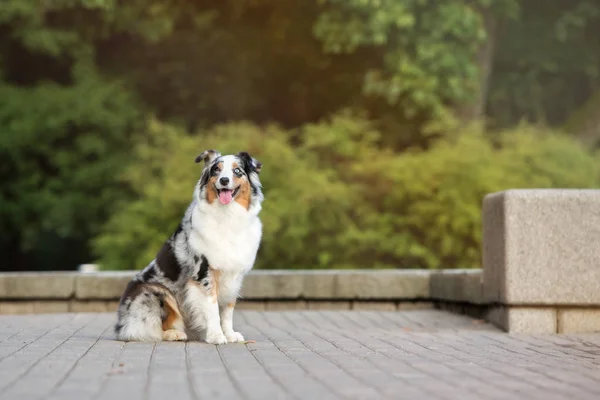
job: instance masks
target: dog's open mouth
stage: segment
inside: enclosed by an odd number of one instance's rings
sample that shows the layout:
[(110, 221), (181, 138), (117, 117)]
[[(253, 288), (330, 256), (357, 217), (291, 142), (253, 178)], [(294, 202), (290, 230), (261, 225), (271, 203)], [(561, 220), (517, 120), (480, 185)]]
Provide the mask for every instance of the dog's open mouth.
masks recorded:
[(227, 189), (217, 189), (219, 200), (221, 204), (226, 205), (230, 203), (236, 195), (238, 192), (240, 187), (239, 186), (233, 190)]

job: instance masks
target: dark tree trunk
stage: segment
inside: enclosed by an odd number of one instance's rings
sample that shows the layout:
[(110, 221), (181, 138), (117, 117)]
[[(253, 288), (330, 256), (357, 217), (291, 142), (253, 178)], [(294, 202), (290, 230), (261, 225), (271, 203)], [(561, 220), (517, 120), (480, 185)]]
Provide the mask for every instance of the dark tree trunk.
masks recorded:
[(498, 18), (490, 8), (480, 8), (479, 11), (483, 18), (486, 35), (486, 41), (481, 45), (476, 57), (476, 61), (479, 73), (479, 78), (477, 92), (473, 101), (461, 107), (458, 113), (461, 119), (466, 122), (480, 118), (484, 116), (489, 92), (489, 87), (496, 44), (498, 25)]

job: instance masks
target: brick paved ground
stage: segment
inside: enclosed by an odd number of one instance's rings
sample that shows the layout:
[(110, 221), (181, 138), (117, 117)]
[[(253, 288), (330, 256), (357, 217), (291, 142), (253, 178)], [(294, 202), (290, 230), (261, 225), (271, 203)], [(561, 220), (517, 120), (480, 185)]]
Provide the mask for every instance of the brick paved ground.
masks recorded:
[(257, 343), (217, 346), (200, 343), (124, 343), (113, 340), (114, 314), (75, 314), (16, 316), (0, 316), (0, 399), (22, 400), (31, 399), (105, 399), (110, 400), (161, 399), (174, 400), (197, 399), (384, 399), (600, 399), (600, 335), (544, 336), (507, 335), (491, 327), (468, 318), (433, 310), (395, 312), (321, 311), (268, 312), (244, 311), (237, 314), (238, 330)]

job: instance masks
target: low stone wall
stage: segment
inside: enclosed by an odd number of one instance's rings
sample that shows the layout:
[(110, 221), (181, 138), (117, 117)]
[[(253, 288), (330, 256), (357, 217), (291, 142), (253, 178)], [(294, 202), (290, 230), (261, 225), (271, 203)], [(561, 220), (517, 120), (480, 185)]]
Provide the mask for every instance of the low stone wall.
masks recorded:
[[(257, 270), (251, 272), (244, 281), (241, 300), (238, 307), (242, 309), (273, 310), (301, 309), (370, 310), (387, 310), (432, 308), (440, 303), (468, 303), (479, 304), (481, 297), (481, 270), (440, 271), (420, 270)], [(116, 310), (119, 298), (135, 271), (84, 273), (72, 272), (24, 273), (0, 273), (0, 313), (96, 312)]]
[[(240, 308), (268, 310), (303, 309), (390, 310), (437, 307), (485, 318), (509, 332), (524, 333), (572, 333), (600, 331), (600, 190), (512, 190), (486, 196), (483, 202), (483, 270), (359, 270), (282, 270), (252, 271), (244, 283)], [(114, 311), (122, 291), (134, 271), (120, 272), (0, 274), (0, 313), (58, 312), (73, 311)]]
[(510, 332), (541, 333), (600, 332), (600, 190), (511, 190), (486, 196), (483, 203), (483, 287), (484, 299), (490, 306), (487, 319)]

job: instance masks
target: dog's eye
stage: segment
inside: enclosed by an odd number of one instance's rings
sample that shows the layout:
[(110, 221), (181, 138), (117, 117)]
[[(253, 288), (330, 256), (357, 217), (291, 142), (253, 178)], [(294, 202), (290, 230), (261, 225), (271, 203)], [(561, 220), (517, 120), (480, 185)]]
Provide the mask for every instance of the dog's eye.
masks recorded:
[(216, 166), (213, 170), (213, 175), (215, 175), (221, 172), (221, 170), (217, 167)]
[(242, 172), (240, 168), (235, 168), (234, 171), (235, 174), (239, 176), (243, 175), (242, 174)]

